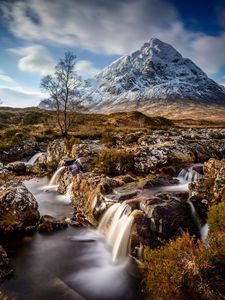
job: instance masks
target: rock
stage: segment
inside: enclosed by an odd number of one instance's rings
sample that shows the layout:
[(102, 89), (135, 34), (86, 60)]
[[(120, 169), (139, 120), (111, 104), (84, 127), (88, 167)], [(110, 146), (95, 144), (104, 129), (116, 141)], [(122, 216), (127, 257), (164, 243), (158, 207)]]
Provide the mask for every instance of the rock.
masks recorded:
[(143, 187), (144, 188), (156, 187), (161, 186), (167, 186), (177, 184), (179, 183), (179, 180), (168, 175), (163, 175), (165, 176), (159, 175), (157, 175), (152, 178), (146, 181), (146, 182)]
[(75, 161), (76, 160), (68, 157), (63, 157), (61, 161), (59, 163), (58, 167), (67, 166), (71, 166)]
[(4, 234), (8, 234), (20, 231), (20, 232), (24, 232), (34, 230), (39, 220), (40, 215), (39, 214), (37, 201), (34, 197), (21, 182), (17, 184), (15, 183), (13, 184), (9, 184), (3, 185), (0, 189), (0, 232)]
[(76, 227), (88, 227), (93, 225), (87, 220), (87, 219), (83, 213), (82, 211), (76, 211), (75, 213), (74, 211), (73, 217), (69, 220), (68, 224), (71, 226)]
[[(159, 193), (147, 199), (140, 202), (140, 209), (144, 212), (145, 216), (141, 218), (141, 223), (140, 221), (139, 228), (137, 225), (137, 235), (140, 236), (141, 243), (143, 244), (143, 240), (146, 240), (151, 248), (159, 246), (162, 242), (167, 240), (182, 233), (182, 231), (187, 231), (193, 234), (198, 234), (198, 229), (196, 226), (192, 217), (189, 205), (187, 203), (188, 197), (188, 193), (184, 192), (179, 192), (177, 193)], [(145, 236), (143, 239), (142, 235), (142, 230), (144, 230)], [(143, 222), (145, 224), (144, 229), (140, 226)]]
[(47, 163), (49, 164), (57, 162), (58, 165), (58, 163), (62, 157), (66, 154), (65, 152), (64, 141), (61, 139), (56, 139), (48, 144), (47, 151)]
[(90, 157), (80, 157), (76, 160), (76, 164), (77, 163), (79, 167), (82, 172), (90, 172), (93, 167), (93, 166), (96, 161), (96, 157), (94, 156)]
[(143, 131), (136, 131), (138, 132), (131, 133), (126, 135), (125, 139), (125, 143), (129, 144), (130, 143), (136, 143), (141, 136), (143, 135)]
[(96, 143), (92, 142), (94, 143), (88, 143), (74, 144), (71, 151), (71, 157), (75, 159), (77, 159), (81, 157), (87, 157), (89, 158), (95, 156), (96, 154), (104, 149), (104, 145)]
[(20, 146), (15, 146), (7, 150), (0, 150), (0, 159), (4, 164), (10, 162), (17, 160), (21, 160), (30, 156), (32, 156), (36, 153), (37, 143), (35, 138), (33, 137), (27, 136), (23, 136), (20, 140)]
[(47, 215), (45, 215), (41, 217), (40, 222), (37, 229), (40, 232), (45, 232), (49, 233), (58, 230), (65, 229), (67, 226), (67, 224), (65, 220), (60, 220), (55, 218), (55, 217)]
[(72, 183), (73, 177), (73, 175), (69, 168), (66, 168), (62, 173), (58, 180), (58, 187), (57, 191), (61, 194), (66, 194), (68, 186)]
[(25, 175), (27, 170), (27, 167), (25, 163), (23, 162), (12, 162), (7, 165), (6, 164), (6, 169), (16, 174), (17, 175)]
[(191, 197), (197, 197), (199, 202), (200, 201), (207, 201), (209, 205), (213, 204), (214, 203), (218, 203), (225, 200), (225, 160), (219, 160), (212, 158), (207, 162), (205, 162), (203, 167), (204, 173), (204, 178), (200, 180), (193, 182), (189, 184), (190, 194)]
[(73, 196), (72, 195), (73, 201), (73, 205), (76, 212), (81, 211), (84, 215), (91, 223), (96, 224), (96, 222), (112, 202), (112, 200), (104, 196), (113, 192), (113, 188), (124, 185), (124, 182), (118, 179), (92, 173), (81, 173), (76, 175), (73, 179), (73, 186), (72, 190)]
[(134, 173), (138, 175), (147, 175), (153, 173), (158, 173), (162, 170), (167, 166), (173, 166), (176, 170), (180, 170), (181, 167), (189, 164), (194, 162), (195, 158), (193, 153), (183, 146), (179, 145), (165, 145), (163, 146), (159, 146), (149, 147), (151, 146), (138, 147), (131, 150), (133, 154), (134, 158)]
[[(10, 276), (12, 276), (14, 271), (9, 261), (7, 254), (1, 245), (0, 246), (0, 280), (2, 280), (8, 278)], [(1, 293), (0, 295), (1, 296)]]

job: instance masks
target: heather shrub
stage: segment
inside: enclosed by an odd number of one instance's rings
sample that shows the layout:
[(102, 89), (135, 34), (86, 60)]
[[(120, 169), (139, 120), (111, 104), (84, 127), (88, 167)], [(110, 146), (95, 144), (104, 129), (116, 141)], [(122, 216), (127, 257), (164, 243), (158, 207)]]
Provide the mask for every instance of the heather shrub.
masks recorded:
[(211, 207), (210, 208), (208, 214), (208, 221), (210, 229), (211, 232), (221, 231), (220, 230), (225, 232), (225, 202), (222, 202), (220, 203)]
[(112, 149), (106, 149), (108, 150), (101, 151), (98, 156), (95, 167), (95, 171), (106, 174), (107, 175), (114, 176), (128, 174), (126, 173), (132, 172), (133, 166), (133, 156), (128, 152), (124, 150)]
[(221, 232), (218, 234), (212, 234), (209, 239), (210, 247), (206, 248), (202, 243), (196, 243), (186, 234), (167, 244), (166, 246), (153, 250), (146, 248), (144, 258), (144, 265), (143, 270), (144, 274), (144, 289), (147, 295), (147, 299), (164, 299), (168, 300), (193, 299), (211, 300), (222, 299), (225, 294), (225, 280), (224, 276), (225, 252), (225, 232)]

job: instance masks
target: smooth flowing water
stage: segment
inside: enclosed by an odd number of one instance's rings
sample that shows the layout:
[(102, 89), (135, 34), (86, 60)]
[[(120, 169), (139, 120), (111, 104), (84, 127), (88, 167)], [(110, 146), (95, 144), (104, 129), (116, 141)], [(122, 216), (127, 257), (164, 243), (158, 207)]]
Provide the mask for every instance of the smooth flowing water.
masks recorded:
[(66, 168), (65, 166), (61, 166), (63, 167), (58, 168), (54, 174), (53, 175), (49, 183), (49, 186), (53, 186), (57, 185), (58, 180), (60, 176), (62, 173)]
[(112, 248), (112, 253), (113, 261), (116, 262), (126, 257), (128, 253), (128, 249), (129, 239), (134, 219), (133, 215), (132, 215), (130, 206), (126, 204), (120, 204), (116, 203), (109, 208), (106, 212), (101, 221), (98, 227), (97, 231), (104, 236), (106, 241)]
[(30, 158), (27, 163), (28, 164), (34, 165), (34, 164), (37, 160), (37, 159), (44, 153), (41, 152), (37, 153)]
[[(36, 233), (32, 236), (27, 236), (21, 239), (4, 241), (4, 246), (9, 254), (16, 271), (15, 276), (3, 282), (1, 288), (11, 296), (16, 295), (18, 300), (47, 300), (51, 299), (58, 300), (82, 299), (99, 300), (124, 300), (143, 299), (139, 294), (137, 275), (137, 269), (129, 258), (125, 257), (116, 264), (113, 262), (112, 251), (102, 236), (95, 231), (91, 230), (68, 227), (68, 229), (49, 234)], [(42, 187), (48, 184), (47, 178), (28, 180), (24, 183), (34, 195), (38, 201), (41, 214), (48, 214), (58, 217), (70, 217), (72, 214), (72, 207), (67, 203), (54, 191), (45, 191)]]

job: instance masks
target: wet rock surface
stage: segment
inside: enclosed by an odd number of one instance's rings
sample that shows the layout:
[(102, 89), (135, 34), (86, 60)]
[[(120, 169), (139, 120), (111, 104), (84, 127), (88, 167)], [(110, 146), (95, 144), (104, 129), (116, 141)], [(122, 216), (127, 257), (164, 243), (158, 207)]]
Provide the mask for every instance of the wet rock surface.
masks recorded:
[(39, 215), (37, 202), (34, 197), (27, 189), (22, 183), (16, 183), (12, 184), (4, 185), (0, 188), (0, 232), (4, 234), (11, 234), (20, 231), (24, 232), (34, 230), (39, 220), (40, 215)]
[[(96, 219), (98, 219), (106, 209), (108, 206), (107, 199), (103, 196), (112, 193), (113, 188), (123, 185), (124, 183), (123, 181), (115, 178), (111, 178), (104, 175), (100, 175), (92, 173), (82, 173), (75, 176), (73, 180), (73, 186), (72, 190), (73, 194), (73, 204), (75, 211), (82, 211), (89, 221), (96, 224)], [(109, 202), (112, 203), (112, 199), (109, 199)]]
[[(7, 254), (1, 245), (0, 246), (0, 281), (9, 277), (12, 276), (14, 271), (12, 266), (11, 265), (8, 257)], [(1, 292), (0, 295), (0, 299), (2, 299), (1, 296)]]
[(26, 174), (27, 170), (27, 167), (25, 163), (23, 162), (14, 162), (7, 164), (5, 168), (9, 171), (10, 171), (18, 175), (22, 175)]
[(65, 220), (61, 220), (56, 218), (52, 216), (46, 215), (45, 215), (40, 218), (39, 226), (38, 224), (37, 230), (40, 232), (43, 232), (50, 233), (57, 230), (65, 229), (67, 226), (67, 224)]

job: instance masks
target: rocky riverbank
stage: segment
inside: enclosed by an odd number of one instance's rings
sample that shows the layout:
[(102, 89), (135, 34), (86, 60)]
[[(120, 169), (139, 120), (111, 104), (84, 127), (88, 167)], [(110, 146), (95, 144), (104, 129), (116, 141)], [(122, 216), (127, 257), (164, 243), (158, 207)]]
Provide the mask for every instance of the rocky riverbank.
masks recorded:
[[(130, 242), (131, 246), (130, 253), (137, 258), (143, 258), (143, 250), (146, 246), (153, 249), (186, 232), (197, 238), (201, 238), (200, 228), (207, 222), (207, 214), (209, 207), (225, 201), (224, 195), (225, 187), (225, 129), (196, 128), (192, 129), (173, 128), (162, 130), (153, 130), (151, 134), (141, 131), (125, 134), (114, 134), (107, 140), (65, 140), (57, 139), (49, 143), (46, 151), (39, 155), (33, 164), (19, 161), (0, 165), (1, 186), (0, 191), (0, 234), (1, 240), (10, 235), (25, 234), (36, 231), (49, 232), (65, 228), (69, 225), (78, 226), (96, 226), (106, 210), (113, 204), (125, 202), (140, 213), (135, 213), (135, 220)], [(61, 167), (59, 176), (55, 178), (58, 194), (67, 194), (72, 202), (74, 212), (72, 217), (62, 220), (46, 215), (40, 216), (37, 201), (25, 186), (20, 181), (37, 176), (48, 174)], [(2, 249), (0, 269), (3, 278), (12, 274), (5, 251)]]

